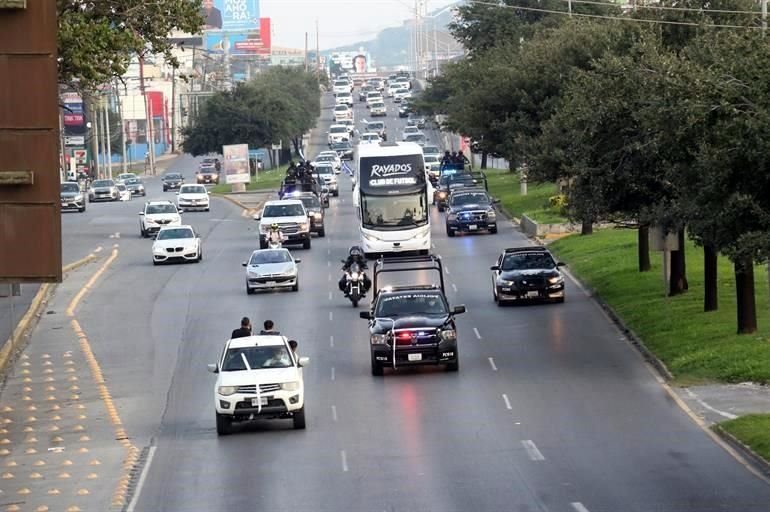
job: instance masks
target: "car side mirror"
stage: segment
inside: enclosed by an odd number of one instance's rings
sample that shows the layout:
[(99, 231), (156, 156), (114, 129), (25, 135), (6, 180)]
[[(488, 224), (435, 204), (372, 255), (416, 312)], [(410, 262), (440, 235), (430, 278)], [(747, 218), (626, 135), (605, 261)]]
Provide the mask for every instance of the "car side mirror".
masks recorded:
[(217, 364), (208, 364), (207, 366), (207, 370), (212, 373), (219, 373), (219, 369)]
[(139, 212), (138, 215), (143, 216), (144, 214), (144, 212)]
[(461, 314), (466, 312), (466, 306), (464, 305), (460, 305), (453, 308), (452, 307), (451, 313), (452, 315), (456, 315)]
[(180, 208), (179, 210), (178, 208), (178, 213), (180, 214), (184, 213), (184, 210)]
[(313, 213), (312, 212), (308, 212), (307, 215), (310, 219), (311, 218), (313, 217)]
[(492, 203), (495, 204), (500, 204), (501, 202), (501, 200), (499, 199), (493, 199)]
[(294, 262), (297, 264), (301, 263), (301, 259), (297, 258), (293, 260), (295, 261)]
[(174, 194), (178, 196), (179, 194), (179, 192), (177, 192)]
[(246, 262), (242, 262), (242, 266), (245, 267), (247, 267), (248, 263)]
[(493, 266), (492, 267), (491, 265), (490, 270), (495, 271), (500, 271), (500, 267), (497, 265)]
[(562, 262), (557, 262), (556, 266), (558, 267), (562, 267), (566, 266), (566, 263)]
[(302, 356), (304, 357), (300, 357), (298, 361), (298, 365), (301, 367), (304, 367), (308, 365), (310, 361), (310, 357), (306, 357)]
[(370, 320), (371, 318), (371, 313), (367, 311), (361, 311), (360, 313), (359, 311), (359, 316), (361, 319), (365, 319)]
[(253, 220), (257, 221), (261, 220), (261, 216), (260, 214), (256, 214), (253, 216)]

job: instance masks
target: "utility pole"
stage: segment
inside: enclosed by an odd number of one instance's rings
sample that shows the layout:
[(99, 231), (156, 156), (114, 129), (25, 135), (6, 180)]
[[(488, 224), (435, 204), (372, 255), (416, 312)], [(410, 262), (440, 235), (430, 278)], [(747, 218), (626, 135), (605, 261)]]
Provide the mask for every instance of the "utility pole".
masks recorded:
[(172, 82), (171, 95), (171, 149), (172, 153), (176, 153), (176, 86), (175, 67), (172, 67), (172, 73), (171, 78)]
[(101, 126), (98, 138), (98, 149), (101, 160), (100, 168), (105, 178), (109, 178), (106, 172), (106, 160), (104, 160), (105, 151), (105, 141), (104, 139), (105, 129), (103, 113), (102, 97), (98, 95), (95, 112), (98, 122)]
[(115, 91), (115, 96), (117, 112), (120, 125), (122, 158), (121, 161), (122, 173), (127, 173), (127, 165), (128, 159), (126, 139), (125, 123), (122, 112), (122, 103), (120, 97), (120, 91), (116, 80)]
[(763, 33), (766, 32), (767, 26), (768, 4), (768, 0), (761, 0), (761, 13), (762, 27)]
[(320, 46), (319, 25), (319, 21), (316, 17), (316, 70), (319, 75), (321, 70), (320, 61)]
[(152, 111), (151, 106), (147, 99), (144, 75), (144, 60), (143, 56), (139, 56), (140, 89), (144, 101), (146, 121), (145, 135), (148, 149), (149, 165), (149, 170), (151, 175), (155, 175), (155, 157), (154, 150), (153, 127)]
[(304, 57), (304, 64), (305, 72), (309, 71), (308, 70), (309, 61), (308, 52), (308, 32), (305, 32), (305, 36)]
[[(568, 0), (568, 8), (569, 16), (572, 17), (572, 0)], [(762, 0), (765, 1), (767, 0)]]
[(94, 167), (94, 173), (95, 179), (101, 178), (100, 166), (98, 157), (99, 151), (99, 141), (98, 118), (98, 109), (93, 100), (89, 102), (91, 122), (91, 134), (92, 157), (91, 161)]
[(109, 101), (104, 101), (104, 115), (105, 123), (104, 121), (105, 131), (105, 156), (108, 175), (109, 179), (113, 178), (112, 168), (111, 137), (111, 133), (109, 115)]

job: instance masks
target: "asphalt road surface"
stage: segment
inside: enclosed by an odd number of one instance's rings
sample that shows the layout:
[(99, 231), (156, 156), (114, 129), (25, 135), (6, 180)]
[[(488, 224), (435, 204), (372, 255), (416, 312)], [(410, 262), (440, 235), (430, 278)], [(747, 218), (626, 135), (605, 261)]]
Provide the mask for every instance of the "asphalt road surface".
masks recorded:
[[(433, 242), (447, 268), (447, 294), (452, 305), (465, 304), (469, 312), (459, 317), (460, 372), (448, 373), (439, 368), (392, 372), (379, 379), (370, 375), (367, 324), (350, 305), (337, 289), (340, 261), (357, 239), (349, 180), (341, 174), (341, 193), (327, 212), (327, 237), (314, 239), (310, 251), (292, 251), (300, 258), (300, 291), (245, 295), (243, 262), (256, 246), (256, 225), (230, 203), (215, 199), (209, 213), (184, 213), (184, 220), (202, 231), (205, 259), (199, 264), (152, 266), (149, 241), (139, 238), (138, 217), (141, 202), (93, 205), (86, 214), (65, 216), (65, 234), (78, 240), (78, 250), (119, 243), (119, 255), (80, 307), (79, 322), (88, 335), (128, 434), (145, 455), (144, 472), (136, 479), (131, 510), (150, 512), (242, 510), (272, 511), (422, 511), (685, 512), (770, 510), (770, 487), (719, 446), (680, 409), (614, 327), (574, 283), (568, 282), (566, 304), (497, 308), (492, 301), (489, 267), (503, 248), (527, 242), (509, 222), (501, 222), (498, 235), (445, 237), (442, 215), (433, 210)], [(281, 332), (299, 341), (299, 353), (312, 359), (304, 374), (308, 430), (294, 432), (289, 421), (257, 422), (223, 438), (216, 435), (213, 402), (214, 376), (206, 372), (206, 364), (215, 361), (228, 334), (245, 314), (256, 324), (271, 317)], [(311, 157), (323, 147), (332, 112), (328, 97), (321, 121), (312, 141)], [(392, 109), (387, 121), (390, 139), (399, 137), (403, 124)], [(192, 178), (196, 161), (188, 156), (170, 166)], [(174, 196), (149, 179), (150, 198)], [(360, 104), (356, 108), (356, 121), (367, 117)]]

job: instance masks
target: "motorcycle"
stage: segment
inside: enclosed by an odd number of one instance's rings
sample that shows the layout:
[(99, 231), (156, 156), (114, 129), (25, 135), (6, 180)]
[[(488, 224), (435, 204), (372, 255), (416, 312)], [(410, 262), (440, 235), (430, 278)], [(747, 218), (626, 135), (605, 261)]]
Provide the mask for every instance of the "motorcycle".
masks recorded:
[(353, 307), (357, 307), (359, 302), (366, 292), (364, 284), (364, 273), (361, 269), (359, 264), (354, 262), (350, 266), (345, 272), (346, 276), (346, 288), (347, 296), (351, 302)]

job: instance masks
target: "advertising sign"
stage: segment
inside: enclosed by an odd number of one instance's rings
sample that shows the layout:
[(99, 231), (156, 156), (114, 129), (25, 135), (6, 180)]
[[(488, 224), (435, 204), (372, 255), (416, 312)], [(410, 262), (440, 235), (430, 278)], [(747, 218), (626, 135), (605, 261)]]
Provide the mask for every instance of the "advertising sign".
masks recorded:
[(237, 31), (251, 30), (259, 26), (259, 0), (203, 0), (201, 13), (204, 18), (204, 30), (214, 30)]
[(225, 53), (226, 49), (230, 55), (270, 55), (271, 51), (271, 22), (270, 18), (261, 18), (255, 26), (246, 30), (207, 30), (205, 36), (205, 45), (207, 50), (214, 53)]
[(422, 186), (425, 182), (425, 175), (423, 159), (418, 155), (410, 155), (406, 156), (360, 158), (360, 165), (361, 187), (366, 190), (383, 190), (386, 194), (388, 189), (410, 189), (416, 186)]
[(66, 126), (80, 126), (84, 124), (84, 114), (80, 113), (65, 113), (63, 116), (63, 124)]
[(223, 146), (223, 153), (224, 163), (223, 167), (225, 174), (227, 184), (242, 183), (250, 183), (249, 156), (249, 149), (248, 144), (239, 144), (237, 145), (227, 145)]

